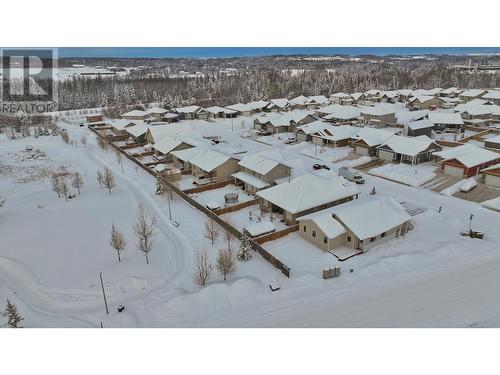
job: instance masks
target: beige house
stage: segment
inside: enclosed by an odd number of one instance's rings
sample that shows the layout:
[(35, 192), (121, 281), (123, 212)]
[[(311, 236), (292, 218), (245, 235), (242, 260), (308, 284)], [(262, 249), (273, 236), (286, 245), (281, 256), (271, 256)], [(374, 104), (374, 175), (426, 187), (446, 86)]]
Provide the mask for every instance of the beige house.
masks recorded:
[(289, 177), (291, 173), (291, 168), (288, 166), (279, 162), (259, 154), (254, 154), (242, 159), (238, 164), (240, 168), (239, 172), (233, 174), (232, 176), (243, 184), (244, 190), (254, 195), (258, 191), (276, 184), (276, 180), (283, 178)]
[(264, 211), (281, 213), (286, 224), (291, 225), (296, 223), (299, 217), (334, 206), (350, 201), (358, 197), (359, 191), (355, 185), (349, 182), (342, 177), (336, 176), (328, 178), (310, 174), (305, 174), (288, 182), (284, 182), (273, 187), (258, 191), (256, 194), (261, 200), (261, 207)]
[(395, 114), (395, 110), (388, 108), (384, 106), (376, 106), (372, 107), (366, 107), (361, 109), (360, 114), (362, 118), (364, 123), (367, 124), (384, 127), (388, 124), (396, 122)]
[(190, 170), (193, 177), (193, 183), (199, 185), (210, 183), (223, 181), (232, 178), (232, 174), (236, 173), (239, 167), (238, 164), (239, 160), (235, 158), (214, 150), (208, 147), (203, 146), (201, 147), (195, 147), (172, 152), (173, 161), (175, 166), (182, 170)]
[(412, 107), (417, 109), (420, 110), (428, 109), (432, 107), (441, 107), (444, 101), (440, 98), (439, 97), (431, 96), (418, 95), (409, 99), (409, 102)]
[(299, 235), (322, 249), (327, 251), (340, 247), (346, 247), (366, 252), (372, 248), (385, 242), (403, 235), (408, 231), (411, 217), (399, 203), (389, 196), (371, 196), (365, 199), (347, 203), (319, 212), (299, 218)]

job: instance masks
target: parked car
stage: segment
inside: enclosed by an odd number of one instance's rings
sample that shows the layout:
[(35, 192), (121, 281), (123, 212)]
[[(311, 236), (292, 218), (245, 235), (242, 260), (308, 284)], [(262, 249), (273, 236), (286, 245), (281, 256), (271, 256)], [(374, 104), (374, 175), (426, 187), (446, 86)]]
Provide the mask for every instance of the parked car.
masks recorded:
[(460, 191), (463, 192), (469, 192), (474, 189), (477, 185), (477, 182), (473, 179), (467, 179), (460, 187)]
[(316, 164), (313, 165), (313, 169), (316, 170), (322, 169), (322, 166), (321, 165), (316, 163)]
[(365, 182), (364, 178), (357, 172), (353, 172), (353, 171), (346, 167), (343, 167), (339, 168), (339, 176), (341, 176), (352, 182), (354, 182), (357, 184), (364, 184)]
[(80, 127), (84, 127), (85, 124), (82, 120), (79, 124)]
[(293, 137), (290, 137), (286, 139), (284, 143), (287, 144), (292, 144), (297, 142), (298, 141), (297, 138)]

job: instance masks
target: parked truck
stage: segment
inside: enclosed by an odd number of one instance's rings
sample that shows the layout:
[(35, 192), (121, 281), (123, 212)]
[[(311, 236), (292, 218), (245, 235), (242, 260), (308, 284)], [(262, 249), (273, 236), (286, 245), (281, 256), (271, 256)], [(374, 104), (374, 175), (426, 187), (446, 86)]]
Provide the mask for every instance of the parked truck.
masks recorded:
[(363, 184), (366, 182), (365, 181), (361, 175), (357, 172), (353, 172), (353, 171), (346, 167), (343, 167), (339, 168), (339, 176), (341, 176), (345, 178), (350, 181), (354, 182), (357, 184)]

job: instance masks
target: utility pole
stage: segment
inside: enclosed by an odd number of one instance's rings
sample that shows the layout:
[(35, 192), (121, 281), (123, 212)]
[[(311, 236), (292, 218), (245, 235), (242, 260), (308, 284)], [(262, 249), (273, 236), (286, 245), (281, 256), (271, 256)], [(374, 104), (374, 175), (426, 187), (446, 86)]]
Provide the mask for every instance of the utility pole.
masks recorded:
[(472, 214), (470, 214), (469, 221), (469, 230), (472, 231), (471, 226), (472, 220), (474, 215)]
[(109, 311), (107, 302), (105, 292), (102, 276), (102, 272), (100, 272), (99, 277), (100, 275), (100, 279), (102, 290), (104, 302), (105, 303), (106, 313), (109, 314)]
[(169, 216), (169, 220), (172, 221), (171, 208), (171, 195), (172, 193), (171, 189), (171, 185), (169, 182), (169, 186), (168, 201)]

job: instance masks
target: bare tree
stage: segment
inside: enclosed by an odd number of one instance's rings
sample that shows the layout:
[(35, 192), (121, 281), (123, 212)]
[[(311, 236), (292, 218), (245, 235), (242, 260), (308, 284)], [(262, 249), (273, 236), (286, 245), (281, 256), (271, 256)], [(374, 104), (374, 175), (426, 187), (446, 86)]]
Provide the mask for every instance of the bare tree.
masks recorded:
[(122, 174), (124, 173), (123, 164), (123, 160), (122, 153), (118, 150), (115, 151), (116, 155), (116, 156), (118, 163), (121, 167)]
[(205, 222), (205, 231), (204, 236), (211, 241), (212, 246), (218, 238), (219, 236), (219, 226), (212, 217), (209, 217)]
[(228, 276), (235, 272), (236, 266), (236, 258), (231, 250), (225, 249), (219, 249), (218, 255), (216, 261), (216, 268), (223, 278), (225, 282)]
[(24, 320), (18, 312), (17, 310), (17, 306), (13, 303), (11, 303), (7, 298), (7, 304), (5, 309), (2, 313), (2, 315), (8, 319), (7, 323), (7, 327), (12, 328), (23, 328), (18, 324), (23, 320)]
[(205, 286), (210, 276), (213, 269), (212, 263), (211, 265), (208, 260), (208, 255), (206, 250), (198, 250), (195, 255), (195, 270), (193, 278), (198, 285)]
[(96, 174), (96, 178), (98, 183), (99, 183), (101, 190), (103, 187), (103, 178), (104, 180), (102, 172), (99, 169)]
[(149, 260), (148, 256), (152, 249), (152, 238), (156, 233), (154, 227), (156, 223), (156, 218), (152, 217), (150, 221), (145, 212), (143, 204), (139, 204), (136, 224), (134, 226), (134, 230), (137, 236), (137, 247), (144, 255), (146, 259), (146, 263), (149, 264)]
[(62, 187), (61, 183), (62, 183), (61, 179), (58, 175), (54, 174), (51, 177), (51, 182), (52, 190), (57, 193), (59, 199), (61, 197), (62, 191)]
[(73, 180), (72, 178), (71, 184), (73, 188), (77, 189), (78, 195), (80, 195), (80, 189), (83, 187), (84, 183), (82, 178), (78, 171), (73, 174)]
[(120, 232), (115, 226), (112, 222), (112, 226), (110, 242), (111, 247), (116, 250), (119, 262), (121, 262), (121, 254), (125, 249), (127, 242), (122, 232)]
[(116, 185), (113, 174), (110, 168), (106, 167), (104, 168), (103, 177), (103, 184), (108, 190), (110, 195), (111, 195), (111, 191)]
[(67, 182), (66, 179), (61, 179), (60, 182), (61, 190), (61, 194), (65, 196), (66, 201), (68, 201), (69, 191), (69, 187)]

